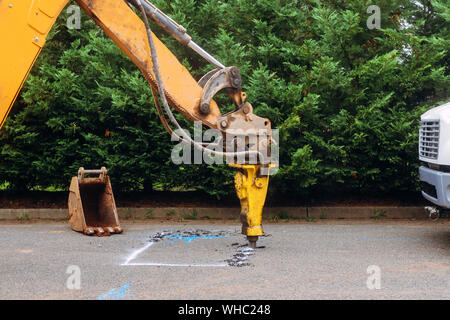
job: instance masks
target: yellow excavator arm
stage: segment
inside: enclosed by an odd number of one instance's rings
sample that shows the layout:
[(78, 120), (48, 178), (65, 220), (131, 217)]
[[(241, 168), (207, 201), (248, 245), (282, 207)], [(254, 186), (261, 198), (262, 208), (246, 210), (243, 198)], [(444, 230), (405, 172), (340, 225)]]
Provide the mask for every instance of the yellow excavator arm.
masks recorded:
[[(46, 42), (46, 38), (58, 16), (69, 0), (0, 0), (0, 30), (3, 40), (0, 56), (0, 129), (16, 98), (34, 63)], [(85, 11), (125, 53), (137, 66), (152, 85), (156, 87), (155, 77), (152, 68), (151, 56), (144, 23), (124, 1), (111, 0), (93, 1), (78, 0), (77, 2)], [(155, 43), (159, 58), (160, 70), (171, 105), (190, 119), (201, 121), (214, 128), (221, 114), (215, 102), (211, 101), (211, 112), (205, 116), (199, 114), (196, 108), (202, 94), (202, 88), (166, 46), (154, 36)]]
[[(136, 65), (150, 84), (154, 95), (160, 94), (163, 107), (155, 96), (155, 101), (162, 123), (170, 133), (175, 134), (170, 128), (170, 122), (180, 129), (170, 110), (169, 105), (192, 121), (201, 121), (203, 125), (220, 131), (227, 146), (239, 145), (242, 140), (245, 146), (241, 151), (232, 151), (214, 152), (193, 141), (184, 141), (206, 152), (234, 159), (232, 166), (237, 168), (236, 186), (242, 206), (243, 233), (248, 236), (251, 244), (254, 247), (259, 236), (263, 235), (261, 224), (262, 210), (266, 196), (269, 177), (269, 169), (272, 165), (270, 159), (271, 129), (270, 120), (254, 116), (252, 106), (246, 101), (246, 95), (241, 90), (241, 80), (239, 70), (234, 67), (225, 67), (193, 42), (184, 29), (146, 0), (76, 0), (79, 6), (90, 16)], [(70, 0), (0, 0), (0, 30), (2, 46), (0, 53), (0, 130), (13, 105), (33, 65), (45, 44), (47, 36), (56, 20)], [(210, 72), (197, 82), (166, 46), (152, 33), (147, 18), (157, 23), (184, 45), (190, 47), (218, 68)], [(234, 112), (223, 115), (213, 98), (219, 90), (226, 90), (236, 107)], [(256, 143), (249, 143), (249, 136), (258, 130), (265, 130), (266, 134)], [(248, 163), (252, 155), (257, 157), (257, 162), (253, 164)], [(143, 14), (144, 20), (136, 14), (135, 10)], [(239, 163), (238, 158), (245, 159)], [(164, 112), (169, 116), (168, 121)], [(181, 141), (185, 138), (178, 136)]]

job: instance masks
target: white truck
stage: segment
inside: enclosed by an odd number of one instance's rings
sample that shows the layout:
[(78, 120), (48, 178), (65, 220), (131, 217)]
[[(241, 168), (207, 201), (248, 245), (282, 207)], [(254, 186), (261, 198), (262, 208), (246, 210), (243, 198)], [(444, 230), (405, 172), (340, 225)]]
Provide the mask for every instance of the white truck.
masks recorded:
[(429, 213), (431, 218), (439, 218), (441, 209), (450, 209), (450, 102), (443, 105), (432, 109), (422, 115), (421, 120), (419, 144), (419, 157), (423, 164), (419, 169), (420, 179), (422, 187), (422, 196), (436, 206), (426, 208)]

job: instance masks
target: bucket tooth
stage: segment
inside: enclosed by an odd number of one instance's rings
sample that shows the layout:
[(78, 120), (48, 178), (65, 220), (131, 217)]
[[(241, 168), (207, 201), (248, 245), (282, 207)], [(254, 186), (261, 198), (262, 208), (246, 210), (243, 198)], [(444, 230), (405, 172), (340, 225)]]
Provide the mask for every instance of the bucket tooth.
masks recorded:
[[(87, 235), (108, 236), (115, 233), (122, 233), (123, 229), (121, 228), (111, 184), (106, 168), (99, 170), (85, 170), (81, 167), (77, 177), (72, 178), (68, 203), (69, 213), (69, 221), (73, 230)], [(97, 175), (94, 177), (85, 177), (88, 175)]]
[(84, 234), (88, 235), (89, 236), (94, 235), (95, 233), (94, 229), (92, 228), (86, 228), (84, 232)]
[(110, 227), (107, 227), (105, 228), (108, 233), (110, 234), (114, 234), (115, 232), (114, 228)]
[(104, 229), (100, 227), (96, 228), (95, 227), (96, 234), (99, 236), (103, 236), (105, 233)]

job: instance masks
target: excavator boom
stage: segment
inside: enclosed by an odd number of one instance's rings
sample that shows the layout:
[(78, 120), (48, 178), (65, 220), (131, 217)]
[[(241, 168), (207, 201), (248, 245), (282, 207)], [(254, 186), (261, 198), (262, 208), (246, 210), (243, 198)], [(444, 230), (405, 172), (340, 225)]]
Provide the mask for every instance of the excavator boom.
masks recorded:
[[(8, 1), (0, 1), (0, 31), (3, 37), (2, 47), (7, 49), (0, 52), (0, 113), (0, 128), (1, 128), (19, 93), (33, 65), (40, 53), (46, 41), (47, 36), (61, 11), (69, 1), (65, 0), (12, 0)], [(77, 2), (85, 11), (124, 52), (137, 66), (152, 86), (156, 87), (155, 78), (152, 68), (151, 56), (144, 24), (128, 5), (126, 1), (108, 0), (96, 1), (78, 0)], [(202, 93), (202, 88), (187, 70), (161, 41), (154, 36), (159, 58), (159, 66), (166, 88), (166, 94), (171, 105), (188, 118), (194, 121), (201, 121), (210, 127), (215, 128), (217, 120), (222, 116), (215, 101), (211, 102), (211, 112), (207, 115), (201, 115), (198, 111), (198, 106)]]

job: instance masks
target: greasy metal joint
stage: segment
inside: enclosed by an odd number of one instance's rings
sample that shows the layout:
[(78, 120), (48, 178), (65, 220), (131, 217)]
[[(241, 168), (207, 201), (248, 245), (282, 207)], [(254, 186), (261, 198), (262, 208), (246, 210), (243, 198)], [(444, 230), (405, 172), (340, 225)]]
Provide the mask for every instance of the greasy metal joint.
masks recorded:
[(253, 151), (258, 152), (259, 155), (257, 159), (248, 159), (243, 163), (242, 161), (238, 164), (258, 164), (267, 165), (272, 163), (271, 154), (271, 123), (269, 119), (259, 117), (253, 114), (253, 108), (251, 104), (245, 101), (238, 110), (225, 115), (220, 118), (217, 123), (217, 127), (222, 130), (224, 136), (225, 146), (226, 150), (236, 150), (236, 146), (239, 151)]
[(216, 94), (225, 88), (236, 106), (239, 107), (243, 104), (243, 96), (241, 90), (242, 81), (240, 72), (237, 67), (228, 67), (223, 69), (215, 69), (208, 73), (199, 81), (199, 85), (203, 87), (203, 91), (199, 107), (199, 113), (203, 115), (209, 114), (211, 102)]
[[(187, 33), (186, 29), (182, 26), (177, 23), (163, 12), (151, 3), (147, 1), (141, 1), (147, 15), (151, 19), (168, 33), (171, 35), (178, 41), (186, 47), (191, 41), (191, 37)], [(136, 0), (127, 0), (127, 2), (136, 7), (138, 7), (138, 4)]]

